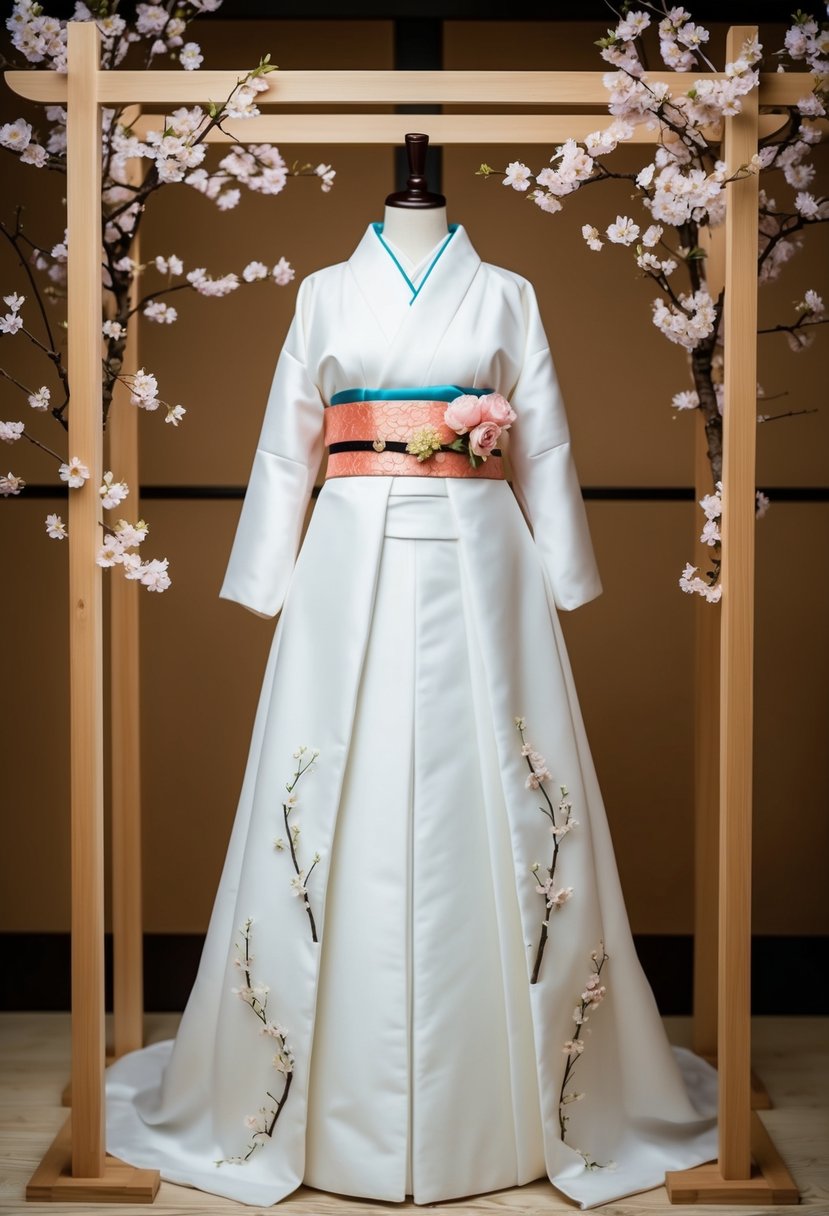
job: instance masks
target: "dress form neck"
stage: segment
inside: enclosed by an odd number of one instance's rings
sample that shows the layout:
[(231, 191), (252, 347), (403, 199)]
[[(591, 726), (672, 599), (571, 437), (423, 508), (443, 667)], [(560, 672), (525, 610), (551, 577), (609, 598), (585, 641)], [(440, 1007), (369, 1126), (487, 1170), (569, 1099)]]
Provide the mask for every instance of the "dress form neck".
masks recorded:
[(447, 236), (449, 232), (445, 207), (414, 209), (386, 205), (384, 212), (383, 237), (402, 252), (415, 264), (421, 261)]

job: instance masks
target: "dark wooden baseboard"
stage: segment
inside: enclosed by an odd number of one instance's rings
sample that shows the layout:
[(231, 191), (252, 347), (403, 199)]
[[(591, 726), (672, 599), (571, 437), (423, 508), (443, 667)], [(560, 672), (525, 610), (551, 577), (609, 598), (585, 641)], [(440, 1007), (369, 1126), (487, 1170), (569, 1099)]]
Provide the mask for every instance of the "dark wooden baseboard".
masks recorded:
[[(757, 1015), (825, 1015), (829, 1013), (829, 936), (754, 936), (752, 952), (752, 1009)], [(0, 933), (0, 1011), (64, 1011), (70, 1008), (70, 941), (68, 933), (8, 933)], [(203, 934), (146, 934), (144, 941), (145, 981), (145, 1009), (150, 1012), (182, 1010), (194, 981), (204, 941)], [(663, 1015), (688, 1015), (692, 1009), (692, 940), (690, 935), (646, 935), (634, 935), (638, 953)], [(107, 982), (107, 1009), (111, 1008), (111, 934), (106, 937)]]

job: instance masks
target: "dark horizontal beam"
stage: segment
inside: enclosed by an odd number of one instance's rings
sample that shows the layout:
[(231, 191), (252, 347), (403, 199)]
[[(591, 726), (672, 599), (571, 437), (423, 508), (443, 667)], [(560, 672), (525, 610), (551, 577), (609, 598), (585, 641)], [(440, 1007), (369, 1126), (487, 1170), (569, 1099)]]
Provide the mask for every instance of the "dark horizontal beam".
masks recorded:
[[(582, 495), (586, 501), (650, 501), (654, 502), (677, 501), (693, 501), (696, 497), (692, 486), (582, 486)], [(140, 498), (148, 500), (240, 500), (245, 496), (245, 485), (161, 484), (140, 486)], [(762, 485), (762, 489), (766, 492), (773, 503), (829, 503), (829, 486), (776, 486)], [(61, 500), (67, 497), (68, 487), (50, 484), (28, 483), (17, 501), (23, 501), (27, 498), (50, 500)]]
[[(613, 12), (605, 0), (571, 0), (554, 4), (547, 0), (513, 0), (508, 5), (501, 0), (280, 0), (277, 12), (270, 0), (227, 0), (222, 9), (195, 22), (196, 28), (202, 28), (207, 21), (241, 20), (248, 21), (310, 20), (315, 21), (436, 19), (448, 21), (482, 20), (493, 21), (537, 21), (560, 22), (597, 21), (607, 26), (614, 24)], [(696, 21), (732, 24), (754, 24), (762, 22), (782, 22), (788, 24), (795, 4), (779, 0), (757, 0), (718, 3), (714, 0), (699, 0), (688, 5)], [(75, 6), (67, 0), (56, 0), (48, 5), (49, 14), (65, 20), (71, 17)], [(803, 8), (820, 18), (819, 5), (805, 4)], [(121, 10), (129, 19), (131, 14)]]
[[(820, 1016), (829, 1014), (829, 990), (824, 978), (829, 968), (829, 936), (754, 936), (752, 940), (752, 1012), (756, 1015), (799, 1015)], [(70, 1008), (70, 934), (10, 932), (0, 934), (0, 972), (15, 981), (0, 986), (0, 1011), (64, 1011)], [(149, 1012), (181, 1012), (194, 982), (205, 938), (198, 934), (144, 934), (145, 1009)], [(692, 1010), (693, 938), (689, 935), (634, 934), (636, 950), (663, 1016), (688, 1015)], [(106, 1008), (112, 1008), (112, 936), (107, 933), (105, 943), (107, 980)], [(814, 982), (804, 983), (803, 976), (812, 976)]]

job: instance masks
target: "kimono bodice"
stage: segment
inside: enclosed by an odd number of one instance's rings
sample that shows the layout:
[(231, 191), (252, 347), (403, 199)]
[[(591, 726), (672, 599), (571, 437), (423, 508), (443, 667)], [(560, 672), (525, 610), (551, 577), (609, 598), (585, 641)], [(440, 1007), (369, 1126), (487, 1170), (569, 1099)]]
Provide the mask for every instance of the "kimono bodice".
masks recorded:
[[(550, 350), (532, 284), (519, 274), (481, 261), (463, 226), (456, 224), (414, 281), (382, 240), (381, 225), (370, 224), (350, 259), (309, 274), (299, 285), (295, 314), (277, 362), (235, 540), (220, 597), (234, 599), (262, 615), (274, 615), (281, 607), (298, 551), (306, 512), (325, 454), (324, 414), (335, 395), (356, 389), (394, 389), (411, 386), (459, 385), (496, 392), (507, 398), (517, 416), (505, 438), (512, 492), (534, 537), (557, 607), (571, 609), (599, 594), (601, 588), (570, 443), (569, 428)], [(372, 497), (375, 511), (385, 510), (391, 476), (348, 476), (343, 500)], [(450, 496), (481, 494), (482, 508), (498, 516), (505, 483), (467, 478), (451, 489)], [(367, 482), (386, 482), (378, 494)]]
[(336, 393), (355, 387), (392, 388), (405, 385), (459, 384), (493, 389), (507, 395), (520, 374), (525, 326), (520, 277), (481, 262), (462, 225), (454, 224), (412, 282), (403, 265), (382, 239), (381, 225), (372, 223), (349, 261), (314, 272), (301, 284), (301, 305), (306, 323), (306, 363), (325, 406)]

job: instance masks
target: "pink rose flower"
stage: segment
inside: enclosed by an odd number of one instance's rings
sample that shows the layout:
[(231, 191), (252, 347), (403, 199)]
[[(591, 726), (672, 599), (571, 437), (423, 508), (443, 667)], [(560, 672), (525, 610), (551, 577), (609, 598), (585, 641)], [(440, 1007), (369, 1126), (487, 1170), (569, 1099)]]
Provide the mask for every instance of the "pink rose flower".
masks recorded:
[(480, 423), (482, 419), (480, 400), (477, 396), (464, 394), (457, 397), (449, 403), (444, 415), (445, 424), (460, 435), (464, 434)]
[(500, 394), (494, 392), (480, 396), (479, 401), (481, 409), (481, 422), (493, 422), (503, 429), (508, 428), (515, 419), (517, 415), (510, 405), (508, 400)]
[(495, 447), (502, 430), (500, 426), (493, 422), (482, 422), (470, 431), (469, 438), (469, 446), (474, 455), (485, 460)]

